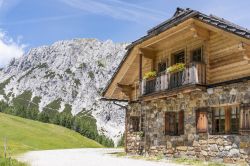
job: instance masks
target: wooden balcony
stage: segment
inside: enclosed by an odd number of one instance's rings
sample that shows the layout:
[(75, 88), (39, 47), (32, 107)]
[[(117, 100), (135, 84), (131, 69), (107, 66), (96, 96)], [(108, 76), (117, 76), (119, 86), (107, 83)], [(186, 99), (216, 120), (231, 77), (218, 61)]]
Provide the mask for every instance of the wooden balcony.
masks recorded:
[(186, 66), (185, 70), (173, 73), (165, 73), (152, 79), (144, 80), (141, 81), (141, 96), (147, 95), (159, 92), (161, 92), (169, 90), (177, 89), (184, 86), (189, 85), (205, 85), (206, 83), (206, 68), (205, 64), (201, 63), (190, 63), (190, 64)]

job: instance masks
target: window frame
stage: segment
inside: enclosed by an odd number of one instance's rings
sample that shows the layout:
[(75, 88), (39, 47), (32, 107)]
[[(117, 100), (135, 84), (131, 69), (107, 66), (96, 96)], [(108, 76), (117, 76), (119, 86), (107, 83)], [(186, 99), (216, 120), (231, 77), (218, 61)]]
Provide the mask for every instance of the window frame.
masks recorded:
[[(186, 53), (185, 49), (181, 49), (181, 50), (175, 52), (171, 54), (171, 65), (177, 64), (178, 63), (184, 63), (185, 65), (186, 61)], [(184, 62), (176, 62), (176, 56), (180, 54), (182, 54), (183, 53), (184, 58)]]
[[(241, 105), (240, 120), (241, 118), (240, 125), (240, 131), (246, 132), (250, 132), (250, 104), (243, 104)], [(248, 120), (246, 116), (246, 115), (248, 115)]]
[[(165, 112), (165, 135), (172, 136), (179, 136), (184, 134), (184, 129), (185, 115), (184, 110), (182, 110), (177, 112), (173, 111)], [(168, 130), (167, 128), (168, 125)], [(173, 128), (170, 127), (172, 126)], [(171, 119), (172, 118), (174, 119)]]
[[(157, 68), (158, 66), (158, 71), (157, 69), (158, 74), (160, 74), (164, 73), (164, 75), (167, 68), (167, 62), (165, 61), (163, 62), (159, 62)], [(165, 65), (165, 69), (161, 71), (162, 67), (162, 66), (159, 65)]]
[[(215, 135), (228, 135), (239, 134), (240, 130), (240, 109), (239, 105), (229, 105), (231, 106), (227, 106), (213, 107), (212, 112), (212, 134)], [(238, 125), (237, 126), (237, 131), (232, 131), (232, 113), (234, 108), (235, 108), (237, 113), (236, 114), (236, 121)], [(215, 123), (215, 118), (218, 117), (219, 117), (219, 123), (220, 123), (220, 119), (221, 121), (224, 117), (224, 124), (220, 124), (219, 125), (219, 131), (215, 131), (216, 124)], [(215, 111), (218, 111), (219, 109), (219, 115), (215, 116)], [(222, 108), (224, 111), (224, 115), (222, 114), (221, 113)], [(220, 132), (221, 127), (223, 127), (225, 128), (221, 131)]]
[[(191, 50), (190, 54), (191, 58), (190, 56), (190, 61), (193, 63), (203, 63), (204, 61), (203, 57), (204, 59), (203, 51), (203, 46), (198, 47), (196, 48)], [(200, 61), (194, 60), (194, 56), (193, 53), (198, 50), (199, 50), (201, 51), (201, 54)]]
[(130, 119), (130, 124), (132, 127), (131, 128), (133, 132), (139, 132), (140, 130), (140, 117), (138, 116), (131, 116)]

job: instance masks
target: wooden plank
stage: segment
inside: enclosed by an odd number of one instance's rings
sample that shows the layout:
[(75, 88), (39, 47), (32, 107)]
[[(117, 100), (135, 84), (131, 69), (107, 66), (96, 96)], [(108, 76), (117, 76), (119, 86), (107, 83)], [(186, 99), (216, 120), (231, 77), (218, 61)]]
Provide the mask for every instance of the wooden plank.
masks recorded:
[(222, 82), (229, 80), (240, 79), (238, 78), (246, 77), (250, 75), (250, 71), (244, 70), (246, 71), (242, 71), (238, 73), (234, 74), (227, 75), (222, 77), (218, 76), (216, 77), (210, 76), (212, 77), (211, 82), (212, 84)]
[(231, 65), (238, 62), (244, 61), (243, 56), (241, 55), (233, 54), (233, 56), (231, 55), (232, 56), (227, 56), (220, 58), (214, 59), (216, 60), (211, 60), (210, 63), (210, 69), (212, 70), (220, 67), (223, 66)]
[(238, 61), (240, 62), (235, 62), (230, 64), (230, 65), (221, 66), (216, 68), (210, 68), (209, 73), (214, 73), (218, 72), (231, 70), (233, 68), (237, 67), (241, 66), (239, 67), (246, 65), (248, 65), (248, 62), (246, 61)]

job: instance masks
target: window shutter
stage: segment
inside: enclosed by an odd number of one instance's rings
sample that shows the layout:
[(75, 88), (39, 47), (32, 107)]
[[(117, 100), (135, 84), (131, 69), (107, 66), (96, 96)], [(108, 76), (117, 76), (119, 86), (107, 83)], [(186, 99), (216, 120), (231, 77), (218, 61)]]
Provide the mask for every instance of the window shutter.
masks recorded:
[(250, 105), (246, 105), (242, 107), (241, 116), (241, 127), (240, 125), (241, 130), (250, 130)]
[(179, 112), (179, 120), (178, 133), (180, 134), (184, 134), (184, 111), (183, 110)]
[(230, 129), (231, 119), (231, 112), (232, 108), (230, 107), (226, 107), (225, 112), (225, 133), (230, 133)]
[(131, 117), (131, 123), (133, 131), (134, 132), (135, 132), (139, 131), (139, 127), (140, 121), (139, 117)]
[(165, 113), (165, 134), (168, 135), (170, 134), (170, 115), (167, 111), (167, 113)]
[(197, 117), (196, 115), (197, 119), (197, 131), (200, 132), (207, 132), (208, 127), (208, 123), (207, 112), (202, 112), (198, 110), (197, 113)]

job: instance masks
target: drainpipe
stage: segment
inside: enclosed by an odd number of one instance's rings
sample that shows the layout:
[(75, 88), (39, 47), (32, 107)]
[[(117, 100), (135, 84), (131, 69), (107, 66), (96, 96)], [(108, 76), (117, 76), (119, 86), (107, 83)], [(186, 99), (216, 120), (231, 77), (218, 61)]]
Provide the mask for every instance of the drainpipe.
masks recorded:
[(115, 102), (117, 101), (113, 101), (113, 104), (118, 106), (124, 109), (125, 109), (125, 131), (124, 135), (125, 133), (124, 137), (125, 135), (124, 146), (125, 153), (128, 153), (127, 146), (127, 126), (128, 128), (127, 124), (128, 110), (127, 106), (124, 106), (118, 103)]

